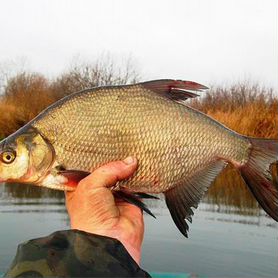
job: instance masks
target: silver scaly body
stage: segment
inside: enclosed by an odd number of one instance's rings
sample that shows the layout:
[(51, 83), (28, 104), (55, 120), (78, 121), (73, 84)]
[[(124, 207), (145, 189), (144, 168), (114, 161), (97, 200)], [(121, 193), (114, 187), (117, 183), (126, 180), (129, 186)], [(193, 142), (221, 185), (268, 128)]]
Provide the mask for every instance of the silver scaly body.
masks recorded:
[(163, 97), (139, 86), (134, 85), (122, 87), (105, 87), (80, 93), (45, 112), (33, 125), (43, 136), (49, 139), (56, 152), (56, 161), (67, 169), (76, 169), (88, 171), (112, 160), (122, 159), (130, 155), (135, 156), (139, 162), (139, 167), (135, 175), (125, 183), (131, 191), (155, 193), (163, 192), (182, 183), (197, 171), (205, 167), (218, 157), (243, 163), (247, 162), (249, 142), (243, 137), (229, 130), (214, 120), (201, 113), (186, 106)]

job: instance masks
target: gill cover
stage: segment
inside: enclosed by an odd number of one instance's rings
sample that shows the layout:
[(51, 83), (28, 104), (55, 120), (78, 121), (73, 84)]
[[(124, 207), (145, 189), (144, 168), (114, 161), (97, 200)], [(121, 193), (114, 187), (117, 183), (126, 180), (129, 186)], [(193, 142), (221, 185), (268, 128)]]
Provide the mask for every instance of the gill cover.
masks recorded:
[(0, 158), (5, 156), (9, 153), (14, 154), (14, 160), (7, 164), (7, 159), (0, 159), (0, 181), (26, 182), (29, 183), (37, 183), (46, 175), (53, 163), (55, 155), (53, 147), (47, 140), (43, 138), (37, 130), (32, 127), (26, 127), (8, 137), (0, 143)]

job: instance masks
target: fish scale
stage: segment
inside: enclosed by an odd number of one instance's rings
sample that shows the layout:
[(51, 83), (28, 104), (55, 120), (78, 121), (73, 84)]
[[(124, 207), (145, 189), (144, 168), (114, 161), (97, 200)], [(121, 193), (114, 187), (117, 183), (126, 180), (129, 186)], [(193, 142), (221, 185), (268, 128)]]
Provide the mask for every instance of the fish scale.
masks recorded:
[[(134, 175), (126, 180), (119, 182), (114, 190), (114, 195), (141, 207), (146, 212), (151, 213), (142, 202), (138, 200), (135, 193), (164, 193), (167, 206), (176, 225), (183, 235), (187, 236), (188, 228), (186, 220), (190, 221), (193, 214), (192, 208), (196, 208), (205, 192), (213, 181), (228, 163), (238, 168), (247, 185), (260, 204), (271, 217), (278, 221), (278, 198), (277, 185), (271, 180), (268, 171), (269, 165), (277, 160), (278, 147), (277, 140), (267, 140), (246, 137), (236, 133), (204, 114), (185, 105), (186, 99), (198, 96), (195, 92), (203, 91), (206, 87), (195, 82), (176, 80), (156, 80), (132, 85), (100, 87), (86, 90), (68, 96), (49, 107), (24, 127), (0, 143), (0, 157), (3, 161), (6, 152), (11, 159), (17, 150), (22, 159), (30, 161), (17, 167), (18, 174), (10, 175), (9, 167), (0, 163), (0, 180), (22, 181), (61, 190), (72, 190), (91, 170), (113, 160), (121, 160), (132, 155), (138, 159), (138, 168)], [(11, 152), (7, 147), (17, 149)]]
[[(154, 193), (167, 190), (176, 185), (176, 181), (182, 179), (179, 177), (190, 176), (199, 167), (208, 164), (212, 158), (211, 154), (226, 155), (227, 151), (234, 152), (231, 148), (218, 149), (218, 153), (214, 151), (214, 147), (211, 143), (219, 133), (228, 132), (219, 125), (213, 123), (208, 133), (206, 118), (199, 116), (196, 112), (185, 106), (166, 99), (147, 90), (143, 90), (138, 86), (131, 86), (123, 90), (104, 88), (97, 91), (88, 92), (78, 96), (51, 111), (55, 118), (57, 123), (63, 123), (62, 132), (56, 134), (56, 139), (53, 144), (57, 155), (57, 162), (67, 169), (76, 169), (88, 171), (112, 160), (122, 159), (130, 155), (136, 156), (139, 161), (139, 169), (132, 179), (127, 182), (129, 190), (134, 191), (142, 190)], [(38, 121), (33, 125), (43, 134), (48, 136), (48, 124), (45, 117), (42, 122)], [(157, 173), (159, 177), (159, 185), (152, 180), (153, 172)], [(199, 148), (181, 148), (181, 146), (191, 146), (193, 141)], [(142, 185), (142, 176), (144, 176), (146, 184)], [(175, 152), (176, 146), (179, 147), (179, 155)], [(71, 155), (64, 155), (65, 150), (69, 151)], [(72, 131), (73, 126), (79, 130)], [(237, 141), (243, 140), (237, 137)], [(184, 163), (178, 163), (182, 159)], [(58, 145), (56, 150), (56, 141)]]

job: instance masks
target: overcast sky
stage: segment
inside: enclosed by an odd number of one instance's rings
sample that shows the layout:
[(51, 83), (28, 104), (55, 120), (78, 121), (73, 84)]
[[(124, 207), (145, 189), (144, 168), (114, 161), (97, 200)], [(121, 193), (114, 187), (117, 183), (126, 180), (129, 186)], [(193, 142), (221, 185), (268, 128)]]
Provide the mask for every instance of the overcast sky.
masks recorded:
[(81, 0), (0, 0), (0, 64), (9, 61), (19, 61), (23, 56), (27, 61), (28, 67), (32, 70), (41, 72), (51, 76), (57, 74), (66, 68), (74, 56), (78, 55), (85, 59), (91, 60), (106, 52), (118, 58), (132, 56), (144, 79), (163, 78), (173, 78), (193, 80), (209, 85), (213, 83), (222, 84), (233, 81), (248, 79), (278, 89), (277, 0), (162, 0), (158, 1), (144, 0), (93, 0), (89, 1)]

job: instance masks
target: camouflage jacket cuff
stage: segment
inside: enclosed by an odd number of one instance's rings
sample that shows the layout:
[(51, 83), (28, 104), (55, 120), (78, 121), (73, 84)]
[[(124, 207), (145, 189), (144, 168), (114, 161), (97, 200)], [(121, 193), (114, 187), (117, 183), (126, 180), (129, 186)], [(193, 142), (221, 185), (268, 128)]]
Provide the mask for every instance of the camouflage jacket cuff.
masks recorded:
[(103, 236), (92, 234), (77, 230), (56, 231), (48, 236), (36, 239), (33, 239), (19, 245), (16, 256), (4, 277), (151, 277), (148, 273), (141, 269), (125, 249), (121, 242), (115, 239)]

